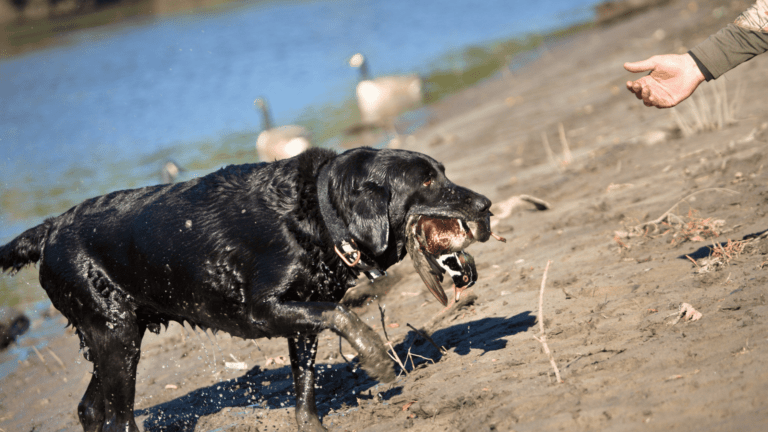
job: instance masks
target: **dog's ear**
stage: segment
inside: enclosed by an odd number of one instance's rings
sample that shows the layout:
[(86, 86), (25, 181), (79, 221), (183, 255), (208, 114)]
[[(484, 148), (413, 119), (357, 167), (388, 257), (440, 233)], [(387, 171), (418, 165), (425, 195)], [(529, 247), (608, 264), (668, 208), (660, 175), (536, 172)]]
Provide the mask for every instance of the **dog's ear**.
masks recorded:
[(348, 229), (356, 242), (370, 251), (376, 256), (380, 255), (387, 249), (389, 238), (389, 214), (388, 210), (390, 194), (388, 188), (366, 181), (352, 200), (351, 213), (348, 220), (349, 224)]

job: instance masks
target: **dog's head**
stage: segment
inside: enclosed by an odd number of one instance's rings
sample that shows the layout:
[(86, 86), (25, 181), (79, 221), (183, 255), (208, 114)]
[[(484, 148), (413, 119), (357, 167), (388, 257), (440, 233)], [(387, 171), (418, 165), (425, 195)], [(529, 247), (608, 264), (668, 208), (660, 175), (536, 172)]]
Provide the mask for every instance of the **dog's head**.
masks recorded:
[[(490, 238), (490, 200), (482, 195), (455, 184), (446, 177), (444, 165), (427, 155), (403, 150), (359, 148), (342, 153), (334, 162), (334, 175), (331, 180), (331, 193), (338, 212), (347, 224), (350, 233), (358, 244), (374, 257), (386, 256), (387, 266), (403, 258), (406, 233), (406, 222), (411, 215), (423, 215), (435, 217), (459, 219), (468, 227), (476, 241), (485, 242)], [(394, 256), (394, 262), (390, 258)]]

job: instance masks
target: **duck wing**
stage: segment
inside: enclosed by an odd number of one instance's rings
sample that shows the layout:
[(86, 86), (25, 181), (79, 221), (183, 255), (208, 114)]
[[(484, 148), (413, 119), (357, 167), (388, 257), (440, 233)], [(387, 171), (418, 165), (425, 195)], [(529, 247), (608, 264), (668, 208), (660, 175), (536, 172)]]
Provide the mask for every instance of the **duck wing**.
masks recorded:
[(415, 269), (420, 276), (422, 280), (433, 295), (445, 306), (447, 306), (448, 300), (446, 295), (442, 287), (441, 282), (443, 278), (442, 269), (434, 257), (422, 251), (416, 240), (413, 236), (408, 236), (406, 247), (407, 251), (411, 258)]

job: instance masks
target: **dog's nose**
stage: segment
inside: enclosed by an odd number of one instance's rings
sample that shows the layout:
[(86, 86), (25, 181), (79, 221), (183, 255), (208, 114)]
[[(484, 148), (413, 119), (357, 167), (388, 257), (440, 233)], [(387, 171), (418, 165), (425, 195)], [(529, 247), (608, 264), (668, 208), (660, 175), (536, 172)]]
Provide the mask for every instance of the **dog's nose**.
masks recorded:
[(488, 211), (492, 204), (492, 202), (486, 197), (482, 195), (477, 195), (474, 199), (472, 204), (474, 209), (479, 213), (484, 213)]

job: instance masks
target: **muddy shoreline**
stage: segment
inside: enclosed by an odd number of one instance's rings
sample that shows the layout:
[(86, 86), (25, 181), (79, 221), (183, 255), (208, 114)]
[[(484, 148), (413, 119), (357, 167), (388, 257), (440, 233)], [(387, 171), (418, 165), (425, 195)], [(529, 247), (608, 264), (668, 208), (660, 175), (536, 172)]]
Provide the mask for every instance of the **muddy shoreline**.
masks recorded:
[[(402, 146), (424, 152), (444, 162), (450, 179), (485, 194), (495, 202), (495, 231), (509, 241), (471, 245), (481, 279), (466, 294), (471, 301), (444, 311), (417, 276), (408, 258), (394, 267), (380, 285), (359, 285), (373, 295), (353, 309), (383, 337), (379, 304), (385, 307), (385, 329), (406, 369), (392, 385), (379, 384), (354, 367), (354, 352), (330, 333), (320, 334), (318, 404), (325, 426), (334, 431), (508, 431), (763, 430), (767, 421), (768, 374), (763, 363), (768, 353), (767, 240), (760, 235), (768, 228), (768, 162), (763, 155), (768, 138), (768, 56), (759, 57), (698, 90), (711, 107), (722, 85), (736, 114), (725, 127), (683, 136), (670, 112), (646, 108), (622, 87), (630, 76), (620, 65), (658, 53), (683, 52), (739, 14), (737, 3), (675, 1), (612, 25), (591, 29), (547, 51), (540, 59), (514, 73), (475, 86), (436, 103), (430, 122)], [(146, 431), (294, 431), (292, 383), (284, 339), (250, 341), (197, 331), (173, 323), (167, 331), (145, 336), (136, 392), (137, 423)], [(90, 364), (81, 358), (77, 337), (68, 330), (0, 381), (0, 429), (7, 431), (79, 430), (75, 408), (90, 379)], [(539, 292), (545, 265), (551, 260), (544, 297), (544, 322), (549, 344), (565, 383), (556, 383), (551, 364), (536, 340)], [(553, 205), (547, 212), (511, 204), (513, 196), (533, 195)], [(678, 319), (681, 303), (688, 303), (702, 314), (699, 320)], [(408, 326), (425, 329), (443, 353)], [(652, 226), (645, 224), (667, 213), (676, 215)], [(688, 101), (677, 112), (692, 116)], [(231, 367), (236, 361), (247, 364), (244, 370)], [(37, 341), (21, 341), (29, 349)], [(553, 152), (549, 158), (543, 136)]]

